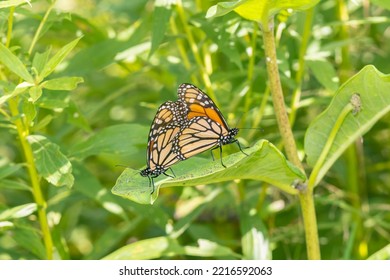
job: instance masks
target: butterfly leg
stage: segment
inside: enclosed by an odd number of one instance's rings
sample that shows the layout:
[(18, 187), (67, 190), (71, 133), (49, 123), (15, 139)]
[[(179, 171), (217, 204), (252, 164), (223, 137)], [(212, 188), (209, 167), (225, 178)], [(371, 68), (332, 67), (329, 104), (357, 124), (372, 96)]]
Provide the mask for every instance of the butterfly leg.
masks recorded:
[(149, 183), (149, 188), (150, 188), (152, 189), (150, 194), (152, 195), (154, 193), (155, 189), (155, 187), (153, 177), (149, 176), (148, 175)]
[(174, 178), (176, 177), (175, 173), (174, 173), (172, 168), (169, 168), (170, 171), (171, 169), (171, 171), (173, 175), (173, 176), (169, 174), (168, 174), (165, 172), (163, 172), (163, 174), (169, 177)]
[(222, 145), (219, 146), (220, 152), (220, 156), (221, 164), (225, 169), (226, 167), (223, 162), (222, 157)]
[(235, 140), (235, 141), (237, 144), (241, 152), (247, 156), (250, 156), (248, 154), (244, 152), (241, 146), (239, 141), (236, 139)]

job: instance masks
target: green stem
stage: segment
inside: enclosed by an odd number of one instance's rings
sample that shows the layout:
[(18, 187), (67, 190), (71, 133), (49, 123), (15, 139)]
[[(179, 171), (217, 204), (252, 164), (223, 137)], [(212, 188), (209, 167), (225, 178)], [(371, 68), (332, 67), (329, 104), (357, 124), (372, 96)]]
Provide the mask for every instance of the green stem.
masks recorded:
[[(183, 43), (183, 40), (179, 39), (176, 39), (176, 44), (178, 48), (184, 67), (190, 72), (192, 67), (189, 59), (187, 55), (186, 49)], [(173, 17), (170, 18), (170, 23), (171, 29), (174, 35), (178, 35), (179, 34), (177, 26)], [(191, 74), (191, 79), (195, 84), (199, 84), (199, 82), (196, 76), (197, 75)]]
[(290, 123), (292, 127), (294, 125), (297, 110), (298, 110), (301, 93), (302, 81), (305, 70), (305, 57), (309, 40), (311, 36), (313, 16), (314, 14), (314, 7), (305, 12), (305, 19), (304, 30), (302, 35), (302, 39), (300, 44), (299, 55), (298, 63), (299, 67), (295, 77), (296, 87), (292, 95), (291, 106), (291, 111), (289, 117)]
[[(24, 123), (18, 108), (20, 98), (18, 96), (8, 99), (9, 108), (17, 130), (20, 143), (26, 162), (27, 170), (30, 178), (34, 200), (37, 205), (38, 220), (39, 220), (46, 252), (46, 259), (53, 259), (53, 243), (49, 226), (46, 214), (47, 205), (42, 192), (40, 184), (40, 179), (36, 168), (32, 149), (27, 140), (29, 133), (29, 129), (28, 125)], [(44, 24), (47, 20), (49, 14), (53, 7), (54, 7), (55, 1), (53, 1), (40, 24), (34, 36), (28, 52), (29, 56), (32, 54), (32, 51), (40, 35)], [(9, 16), (7, 39), (7, 46), (9, 46), (12, 35), (12, 31), (13, 15)], [(14, 13), (14, 9), (10, 9), (11, 14)]]
[(46, 22), (51, 11), (53, 9), (56, 2), (57, 1), (53, 1), (46, 12), (43, 18), (38, 27), (37, 31), (36, 31), (29, 49), (28, 51), (28, 55), (30, 56), (41, 34), (43, 27)]
[(271, 92), (275, 112), (276, 118), (281, 136), (284, 143), (286, 153), (289, 160), (303, 171), (304, 169), (300, 160), (299, 159), (296, 145), (288, 117), (281, 85), (277, 61), (275, 42), (274, 36), (273, 19), (265, 26), (261, 26), (263, 30), (263, 37), (267, 69)]
[(8, 47), (10, 46), (12, 37), (13, 25), (13, 21), (15, 9), (14, 5), (13, 7), (10, 8), (10, 11), (8, 19), (7, 37), (5, 46)]
[(46, 256), (48, 260), (53, 259), (53, 244), (52, 240), (49, 226), (46, 214), (47, 206), (41, 190), (39, 176), (36, 170), (32, 149), (27, 140), (27, 136), (30, 134), (28, 130), (23, 123), (20, 117), (17, 117), (21, 115), (18, 110), (18, 97), (14, 97), (8, 101), (10, 110), (12, 115), (15, 119), (15, 123), (21, 145), (27, 165), (27, 168), (31, 182), (32, 186), (32, 191), (35, 202), (37, 204), (37, 208), (38, 216), (41, 228), (46, 251)]
[(313, 190), (313, 189), (321, 178), (323, 174), (322, 169), (324, 163), (336, 136), (347, 115), (350, 113), (353, 108), (352, 104), (348, 103), (343, 109), (339, 116), (338, 117), (331, 131), (323, 149), (315, 165), (314, 166), (309, 178), (308, 183), (308, 189)]
[(305, 231), (305, 235), (306, 243), (308, 258), (310, 260), (317, 260), (321, 259), (319, 243), (318, 237), (318, 233), (316, 215), (314, 201), (313, 192), (308, 188), (305, 190), (300, 192), (299, 197), (302, 213)]
[(251, 52), (252, 52), (249, 57), (249, 59), (247, 77), (248, 90), (245, 97), (244, 114), (241, 122), (243, 127), (245, 125), (246, 121), (246, 115), (248, 112), (252, 101), (253, 85), (254, 67), (255, 69), (256, 45), (257, 37), (256, 22), (253, 22), (253, 33), (251, 39)]
[(216, 100), (211, 84), (211, 81), (209, 76), (203, 64), (202, 59), (200, 55), (199, 50), (192, 33), (188, 25), (184, 10), (182, 4), (181, 0), (178, 0), (177, 3), (176, 8), (177, 12), (185, 33), (192, 52), (196, 62), (199, 70), (200, 70), (200, 75), (204, 83), (207, 90), (207, 94), (214, 100)]
[[(264, 22), (261, 26), (263, 29), (263, 38), (267, 65), (267, 69), (274, 108), (277, 121), (284, 144), (287, 156), (289, 160), (303, 171), (304, 171), (302, 164), (298, 156), (296, 145), (291, 128), (286, 109), (280, 80), (278, 67), (277, 63), (275, 43), (273, 31), (273, 18), (268, 24), (264, 25)], [(302, 210), (305, 232), (308, 259), (320, 259), (320, 249), (319, 245), (317, 225), (313, 194), (312, 189), (308, 188), (303, 190), (299, 193), (299, 197)]]

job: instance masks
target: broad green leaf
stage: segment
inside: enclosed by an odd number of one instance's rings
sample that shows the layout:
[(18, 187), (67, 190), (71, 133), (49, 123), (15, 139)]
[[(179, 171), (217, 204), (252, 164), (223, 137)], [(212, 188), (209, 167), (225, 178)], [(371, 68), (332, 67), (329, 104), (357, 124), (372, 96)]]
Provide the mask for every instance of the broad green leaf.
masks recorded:
[(370, 2), (374, 3), (374, 4), (384, 8), (388, 10), (390, 10), (390, 1), (386, 0), (373, 0)]
[(41, 84), (42, 87), (51, 90), (72, 90), (76, 88), (78, 84), (84, 82), (83, 78), (79, 77), (60, 77), (62, 78), (58, 78), (45, 81)]
[(77, 44), (81, 38), (82, 37), (79, 37), (66, 45), (59, 50), (46, 64), (41, 73), (39, 73), (39, 81), (43, 80), (43, 79), (51, 74), (55, 69), (65, 58), (73, 49)]
[(369, 260), (390, 260), (390, 244), (387, 245), (378, 251), (371, 255), (368, 259)]
[(308, 66), (312, 71), (315, 77), (324, 87), (333, 92), (337, 90), (339, 86), (338, 81), (337, 74), (333, 66), (330, 62), (323, 60), (306, 60), (306, 62)]
[(208, 18), (215, 17), (224, 15), (234, 10), (237, 13), (244, 18), (255, 21), (258, 21), (265, 25), (268, 21), (268, 19), (276, 14), (281, 10), (289, 9), (300, 10), (304, 10), (309, 8), (313, 6), (319, 2), (319, 0), (272, 0), (274, 1), (268, 0), (261, 1), (257, 0), (240, 0), (233, 2), (220, 2), (213, 6), (208, 9), (206, 16)]
[(74, 179), (72, 172), (72, 166), (70, 162), (61, 152), (59, 146), (49, 141), (46, 137), (39, 135), (29, 135), (27, 139), (31, 146), (33, 150), (34, 158), (37, 170), (39, 171), (40, 175), (44, 177), (47, 181), (55, 186), (64, 186), (70, 187), (73, 185)]
[(179, 186), (191, 186), (208, 184), (239, 179), (247, 179), (263, 181), (278, 187), (290, 194), (297, 194), (297, 191), (291, 185), (297, 180), (305, 180), (305, 175), (297, 168), (287, 161), (281, 152), (274, 146), (266, 140), (261, 140), (252, 147), (245, 150), (248, 156), (240, 152), (231, 155), (223, 158), (223, 162), (228, 168), (224, 168), (219, 161), (214, 162), (210, 160), (206, 160), (199, 158), (192, 158), (174, 166), (176, 178), (166, 178), (155, 182), (156, 188), (152, 196), (151, 194), (152, 190), (149, 185), (149, 180), (139, 174), (139, 171), (128, 168), (121, 174), (112, 190), (114, 194), (121, 196), (139, 203), (146, 204), (154, 202), (158, 195), (158, 188), (162, 187)]
[(137, 124), (122, 124), (104, 128), (85, 141), (80, 141), (80, 143), (71, 148), (70, 153), (72, 157), (76, 157), (78, 159), (83, 159), (91, 155), (106, 154), (132, 154), (138, 150), (137, 145), (146, 145), (147, 133), (144, 127)]
[(121, 248), (117, 250), (103, 258), (105, 260), (145, 260), (156, 259), (164, 257), (170, 257), (178, 255), (183, 255), (185, 252), (184, 248), (180, 245), (176, 239), (169, 238), (163, 236), (154, 238), (146, 239), (132, 243)]
[(0, 9), (3, 8), (13, 7), (18, 6), (22, 4), (29, 4), (31, 7), (31, 4), (29, 0), (11, 0), (7, 1), (1, 1), (0, 4)]
[(0, 44), (0, 63), (2, 64), (15, 74), (24, 80), (31, 84), (34, 84), (34, 80), (32, 76), (30, 74), (27, 69), (17, 56), (16, 56), (6, 47), (1, 43)]
[(29, 216), (36, 211), (37, 207), (38, 206), (34, 203), (30, 203), (22, 205), (21, 205), (11, 208), (5, 210), (1, 212), (0, 213), (0, 221), (2, 221), (12, 219), (16, 219), (23, 218)]
[(157, 50), (164, 38), (172, 12), (171, 5), (168, 1), (168, 3), (164, 1), (166, 3), (158, 3), (162, 1), (157, 1), (156, 1), (154, 10), (153, 15), (152, 38), (151, 43), (151, 47), (149, 55), (150, 56)]
[[(373, 66), (367, 66), (341, 86), (337, 92), (328, 108), (311, 123), (305, 135), (304, 147), (307, 155), (307, 161), (310, 166), (315, 166), (326, 144), (329, 143), (329, 134), (336, 133), (335, 138), (331, 143), (330, 149), (326, 156), (319, 172), (315, 179), (315, 185), (320, 181), (333, 164), (347, 148), (348, 146), (367, 132), (380, 118), (390, 111), (390, 75), (385, 75), (380, 72)], [(359, 110), (352, 111), (342, 120), (340, 120), (341, 112), (350, 104)], [(360, 96), (360, 104), (352, 104), (353, 96)], [(340, 127), (336, 132), (335, 130), (340, 121), (343, 121)]]

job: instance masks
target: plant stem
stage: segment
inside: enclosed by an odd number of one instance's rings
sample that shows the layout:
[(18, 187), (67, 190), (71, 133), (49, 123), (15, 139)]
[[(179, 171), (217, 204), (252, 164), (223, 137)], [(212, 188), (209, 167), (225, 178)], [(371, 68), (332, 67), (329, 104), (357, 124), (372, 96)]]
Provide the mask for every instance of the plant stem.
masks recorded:
[(37, 30), (34, 35), (32, 42), (28, 51), (28, 55), (30, 56), (31, 55), (37, 41), (38, 41), (39, 37), (41, 34), (43, 27), (46, 22), (51, 11), (53, 9), (56, 2), (57, 1), (53, 1), (46, 12), (42, 20), (39, 25)]
[[(264, 45), (266, 58), (267, 69), (274, 108), (277, 121), (280, 133), (283, 140), (287, 156), (289, 160), (303, 171), (304, 171), (302, 164), (298, 156), (296, 145), (291, 128), (286, 109), (280, 80), (277, 62), (273, 23), (273, 19), (267, 24), (262, 24)], [(311, 189), (307, 188), (299, 193), (299, 197), (302, 210), (305, 232), (308, 259), (320, 259), (320, 250), (318, 236), (317, 224), (314, 203), (313, 193)]]
[(53, 259), (53, 244), (50, 231), (46, 214), (47, 205), (42, 193), (40, 185), (38, 173), (37, 173), (34, 160), (33, 153), (30, 145), (27, 141), (27, 136), (29, 135), (29, 131), (23, 123), (18, 110), (18, 97), (14, 97), (8, 101), (10, 110), (12, 115), (15, 119), (14, 123), (15, 123), (21, 145), (27, 165), (27, 168), (31, 182), (32, 186), (32, 191), (37, 207), (38, 216), (41, 228), (46, 251), (46, 256), (48, 260)]
[(323, 176), (323, 171), (322, 173), (324, 163), (332, 145), (335, 138), (338, 132), (346, 117), (351, 111), (353, 107), (351, 103), (348, 103), (343, 109), (336, 121), (332, 129), (321, 153), (313, 168), (308, 181), (308, 189), (313, 190), (316, 185), (321, 179)]
[(207, 94), (214, 100), (216, 100), (215, 95), (211, 86), (211, 81), (209, 76), (203, 64), (203, 62), (199, 52), (199, 49), (197, 45), (190, 29), (188, 25), (184, 10), (182, 4), (181, 0), (178, 0), (176, 5), (176, 9), (180, 20), (182, 25), (192, 52), (196, 62), (199, 70), (200, 70), (200, 75), (204, 83), (207, 90)]
[[(53, 259), (53, 243), (49, 226), (46, 214), (47, 205), (42, 192), (40, 184), (40, 179), (36, 169), (33, 153), (30, 145), (27, 140), (29, 133), (29, 129), (28, 125), (24, 123), (18, 108), (20, 98), (16, 96), (8, 100), (9, 108), (17, 130), (20, 143), (26, 162), (27, 170), (30, 178), (34, 200), (37, 205), (37, 211), (43, 239), (46, 251), (46, 258), (50, 260)], [(28, 54), (31, 55), (33, 49), (38, 39), (44, 25), (52, 8), (54, 7), (55, 1), (54, 1), (46, 13), (38, 29), (35, 34), (29, 49)], [(15, 10), (11, 8), (10, 12), (7, 36), (7, 46), (9, 46), (12, 35), (12, 30), (13, 14)]]
[(313, 193), (308, 187), (305, 191), (300, 192), (299, 197), (302, 213), (305, 231), (306, 247), (309, 260), (317, 260), (321, 259), (319, 243), (318, 234), (317, 224)]
[(294, 125), (297, 110), (298, 110), (301, 93), (302, 81), (305, 70), (305, 57), (309, 40), (311, 36), (313, 16), (314, 14), (314, 8), (305, 11), (305, 21), (304, 28), (302, 36), (302, 40), (299, 49), (299, 56), (298, 61), (299, 67), (296, 73), (295, 80), (297, 86), (296, 87), (292, 95), (291, 106), (291, 111), (289, 117), (290, 123), (292, 127)]
[(277, 62), (275, 42), (274, 35), (273, 20), (266, 26), (262, 26), (263, 32), (263, 37), (266, 59), (266, 63), (272, 98), (277, 122), (282, 139), (283, 140), (287, 156), (289, 160), (303, 171), (304, 169), (300, 160), (299, 159), (296, 145), (288, 117), (281, 85)]

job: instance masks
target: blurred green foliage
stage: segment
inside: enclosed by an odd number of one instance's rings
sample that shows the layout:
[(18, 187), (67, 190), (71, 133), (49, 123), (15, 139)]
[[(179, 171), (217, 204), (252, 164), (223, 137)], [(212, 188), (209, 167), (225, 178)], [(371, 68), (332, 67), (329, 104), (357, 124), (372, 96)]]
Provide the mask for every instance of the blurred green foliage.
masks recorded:
[[(2, 40), (0, 74), (0, 259), (45, 259), (45, 247), (31, 186), (31, 180), (15, 124), (15, 119), (23, 119), (33, 144), (49, 147), (45, 154), (33, 145), (35, 160), (46, 157), (58, 159), (48, 166), (40, 165), (45, 160), (38, 160), (37, 167), (43, 196), (47, 203), (47, 217), (54, 246), (54, 259), (136, 258), (213, 259), (306, 259), (305, 237), (297, 198), (260, 181), (238, 180), (194, 187), (163, 188), (155, 205), (141, 205), (111, 194), (111, 189), (124, 168), (117, 165), (140, 169), (145, 166), (147, 137), (151, 121), (159, 105), (168, 100), (176, 100), (176, 87), (183, 82), (194, 83), (212, 96), (232, 126), (255, 129), (240, 129), (239, 141), (249, 147), (261, 139), (266, 139), (278, 146), (280, 139), (271, 101), (268, 92), (261, 32), (257, 25), (232, 13), (213, 19), (205, 19), (207, 10), (218, 1), (186, 0), (171, 6), (165, 1), (137, 0), (128, 1), (60, 0), (53, 2), (36, 0), (29, 5), (22, 3), (15, 7), (0, 7), (0, 36)], [(351, 174), (351, 156), (348, 152), (339, 158), (314, 191), (322, 259), (365, 259), (372, 255), (390, 258), (383, 250), (390, 242), (390, 116), (386, 113), (356, 145), (357, 153), (352, 155), (356, 167)], [(303, 157), (304, 135), (311, 121), (326, 108), (343, 80), (341, 53), (347, 47), (351, 77), (365, 66), (372, 63), (381, 73), (390, 73), (390, 10), (380, 1), (346, 2), (349, 19), (343, 22), (339, 16), (339, 1), (323, 0), (315, 7), (310, 39), (305, 57), (306, 67), (302, 78), (301, 97), (293, 128), (298, 147)], [(293, 91), (297, 86), (296, 74), (306, 12), (283, 13), (276, 16), (276, 34), (280, 72), (287, 105), (291, 104)], [(13, 116), (10, 103), (16, 99), (19, 115)], [(238, 150), (231, 145), (223, 148), (226, 155)], [(65, 172), (52, 181), (53, 168)], [(356, 178), (358, 189), (351, 189), (350, 178)], [(32, 84), (20, 86), (21, 79)], [(348, 37), (340, 36), (348, 27)], [(199, 155), (211, 161), (210, 154)]]

